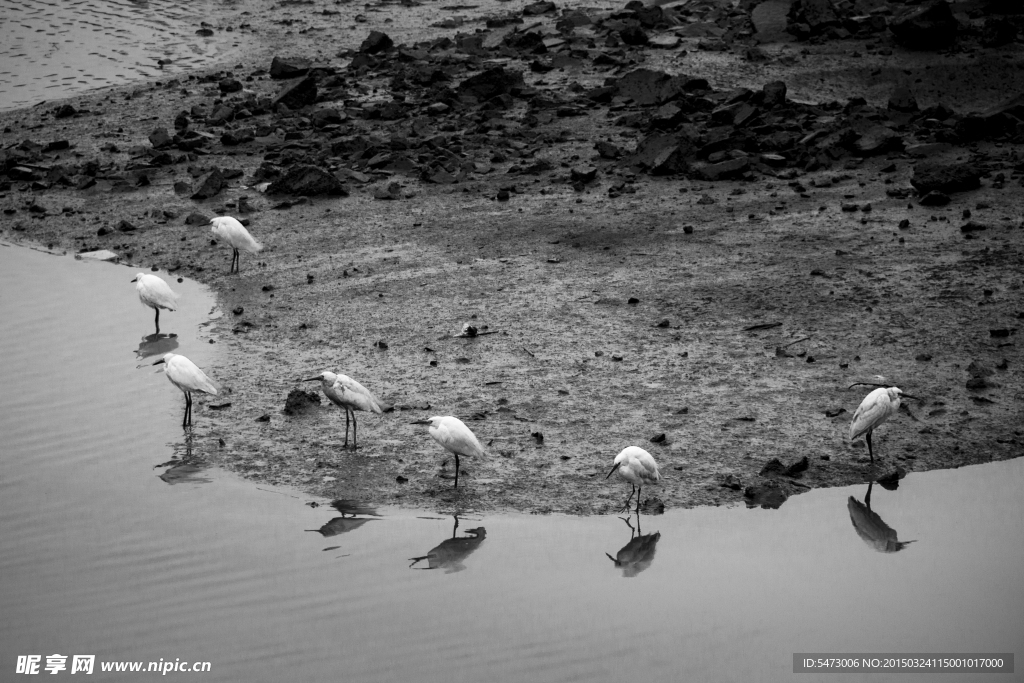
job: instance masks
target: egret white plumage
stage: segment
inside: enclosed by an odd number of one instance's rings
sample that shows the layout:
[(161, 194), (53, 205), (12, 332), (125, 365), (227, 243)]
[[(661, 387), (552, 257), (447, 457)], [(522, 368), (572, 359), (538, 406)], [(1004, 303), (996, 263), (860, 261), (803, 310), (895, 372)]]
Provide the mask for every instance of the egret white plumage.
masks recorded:
[(613, 466), (606, 477), (607, 480), (617, 470), (620, 477), (631, 483), (632, 487), (631, 493), (623, 508), (628, 511), (630, 501), (635, 492), (637, 496), (636, 512), (639, 512), (640, 504), (640, 494), (643, 485), (657, 483), (661, 477), (657, 464), (651, 454), (639, 447), (631, 446), (622, 450), (615, 458)]
[(484, 449), (475, 435), (461, 420), (452, 416), (434, 416), (424, 419), (415, 421), (411, 424), (430, 424), (428, 432), (436, 442), (455, 455), (456, 466), (455, 473), (455, 488), (457, 488), (460, 464), (459, 455), (479, 457), (485, 455)]
[(360, 383), (345, 375), (326, 371), (319, 375), (302, 381), (321, 381), (323, 392), (330, 401), (344, 410), (346, 418), (346, 427), (344, 448), (348, 446), (349, 415), (351, 412), (353, 439), (353, 449), (357, 448), (357, 443), (355, 410), (359, 410), (381, 414), (383, 411), (376, 397)]
[(153, 308), (156, 313), (155, 319), (156, 333), (159, 334), (159, 313), (161, 309), (174, 311), (177, 307), (178, 294), (172, 291), (168, 284), (161, 278), (155, 275), (140, 272), (131, 282), (136, 283), (136, 288), (140, 301), (146, 306)]
[(897, 387), (881, 387), (872, 391), (865, 397), (855, 413), (850, 427), (850, 440), (854, 441), (861, 436), (865, 436), (869, 451), (870, 460), (873, 464), (873, 451), (871, 437), (873, 430), (890, 418), (900, 408), (901, 398), (916, 399), (916, 397), (905, 394)]
[(216, 236), (229, 244), (233, 250), (233, 254), (230, 272), (237, 272), (240, 266), (239, 249), (255, 254), (263, 249), (263, 245), (255, 240), (243, 225), (233, 217), (225, 216), (211, 219), (211, 230)]
[(166, 364), (165, 373), (170, 382), (182, 391), (186, 398), (186, 407), (182, 424), (183, 428), (191, 424), (192, 410), (192, 401), (191, 392), (197, 391), (217, 396), (217, 388), (206, 374), (188, 358), (180, 354), (168, 353), (152, 365)]

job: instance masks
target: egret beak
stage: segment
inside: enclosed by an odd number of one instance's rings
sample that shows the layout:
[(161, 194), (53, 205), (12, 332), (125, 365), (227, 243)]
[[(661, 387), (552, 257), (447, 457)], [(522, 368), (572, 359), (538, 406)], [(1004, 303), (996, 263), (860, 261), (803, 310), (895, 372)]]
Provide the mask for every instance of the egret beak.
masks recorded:
[(422, 420), (417, 420), (410, 423), (411, 424), (421, 424), (428, 425), (432, 422), (428, 419), (420, 419)]
[(157, 365), (165, 363), (165, 359), (161, 358), (162, 359), (158, 360), (151, 365)]
[(312, 377), (312, 378), (303, 379), (300, 381), (319, 381), (323, 379), (323, 378), (322, 374), (321, 376)]
[(607, 480), (611, 475), (613, 473), (619, 468), (621, 463), (616, 463), (611, 469), (606, 477)]
[(137, 277), (133, 279), (129, 282), (135, 283), (133, 282), (137, 282), (138, 279)]

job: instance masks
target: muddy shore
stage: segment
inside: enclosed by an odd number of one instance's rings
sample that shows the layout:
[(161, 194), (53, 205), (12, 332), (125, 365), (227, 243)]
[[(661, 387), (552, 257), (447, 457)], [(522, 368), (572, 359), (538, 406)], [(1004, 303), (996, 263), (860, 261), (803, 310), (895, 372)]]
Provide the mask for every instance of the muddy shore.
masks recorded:
[[(920, 134), (890, 123), (902, 142), (880, 153), (842, 153), (825, 161), (771, 169), (771, 156), (749, 164), (733, 179), (709, 179), (714, 163), (705, 156), (687, 169), (662, 175), (623, 160), (645, 137), (650, 109), (615, 101), (546, 116), (535, 101), (599, 88), (639, 67), (708, 80), (705, 98), (718, 108), (732, 91), (783, 81), (794, 106), (863, 97), (866, 106), (884, 109), (898, 87), (910, 87), (920, 110), (942, 104), (958, 112), (982, 112), (1024, 91), (1021, 42), (990, 48), (968, 42), (941, 52), (910, 51), (884, 38), (764, 42), (735, 30), (722, 50), (685, 35), (674, 49), (624, 48), (617, 65), (532, 66), (533, 52), (468, 55), (451, 47), (449, 89), (485, 67), (523, 72), (524, 88), (544, 92), (527, 105), (517, 93), (498, 119), (456, 112), (421, 137), (443, 132), (466, 138), (448, 152), (476, 165), (448, 180), (438, 167), (390, 170), (339, 151), (332, 169), (348, 196), (283, 196), (259, 192), (259, 168), (293, 154), (329, 153), (333, 140), (392, 136), (420, 118), (381, 118), (379, 105), (394, 101), (386, 51), (364, 70), (350, 68), (371, 30), (385, 32), (397, 46), (469, 34), (488, 36), (487, 17), (522, 14), (526, 3), (486, 2), (475, 6), (249, 3), (232, 27), (252, 43), (241, 62), (183, 78), (99, 91), (0, 115), (6, 157), (29, 147), (38, 157), (16, 164), (39, 177), (7, 174), (0, 198), (0, 238), (71, 252), (111, 249), (127, 264), (202, 281), (218, 294), (222, 314), (214, 324), (223, 359), (207, 371), (225, 387), (224, 396), (198, 401), (190, 458), (321, 496), (414, 507), (600, 514), (621, 505), (629, 486), (604, 479), (615, 453), (631, 444), (651, 451), (666, 478), (643, 494), (652, 509), (775, 500), (812, 488), (865, 482), (887, 474), (974, 464), (1024, 455), (1024, 398), (1019, 341), (1024, 313), (1023, 136), (1014, 132), (922, 148)], [(225, 145), (225, 125), (202, 120), (231, 98), (274, 99), (286, 85), (268, 75), (273, 56), (301, 56), (326, 70), (319, 83), (327, 97), (298, 110), (273, 106), (249, 121), (267, 135)], [(325, 401), (296, 416), (282, 412), (290, 391), (318, 389), (299, 380), (327, 369), (351, 375), (394, 409), (380, 416), (359, 413), (359, 450), (343, 450), (344, 415)], [(876, 432), (877, 463), (871, 467), (863, 442), (849, 444), (849, 419), (869, 388), (857, 382), (888, 382), (922, 398)], [(449, 413), (464, 419), (490, 451), (484, 460), (464, 459), (459, 490), (452, 490), (453, 460), (412, 420)], [(924, 205), (909, 181), (923, 162), (981, 167), (979, 188), (950, 192), (947, 205)], [(206, 218), (224, 214), (246, 219), (265, 251), (241, 257), (241, 273), (229, 276), (230, 250), (212, 243)], [(173, 130), (182, 111), (208, 141), (168, 164), (154, 164), (154, 130)], [(227, 185), (208, 199), (192, 199), (195, 187), (216, 166)], [(611, 140), (628, 153), (610, 159), (594, 150), (596, 140)], [(331, 106), (346, 115), (318, 129), (314, 112)], [(607, 3), (580, 5), (595, 17), (622, 9)], [(139, 334), (148, 334), (151, 317), (140, 309)], [(238, 79), (243, 90), (224, 92), (224, 79)], [(466, 323), (488, 334), (461, 338)], [(523, 171), (539, 158), (550, 163), (535, 173)], [(639, 111), (636, 127), (619, 119)], [(96, 161), (90, 183), (82, 166)], [(596, 169), (593, 181), (572, 173)], [(64, 103), (77, 113), (57, 117)]]

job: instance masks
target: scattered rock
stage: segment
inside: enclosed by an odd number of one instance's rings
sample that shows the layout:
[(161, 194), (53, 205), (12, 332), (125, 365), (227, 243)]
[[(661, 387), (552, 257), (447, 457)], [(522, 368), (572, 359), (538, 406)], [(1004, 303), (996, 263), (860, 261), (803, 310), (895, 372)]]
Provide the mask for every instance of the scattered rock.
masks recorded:
[(889, 28), (897, 43), (914, 50), (939, 50), (950, 46), (956, 39), (959, 28), (959, 24), (953, 14), (949, 4), (944, 0), (934, 0), (923, 7), (909, 7), (897, 13), (889, 23)]
[(306, 77), (285, 86), (274, 99), (274, 104), (282, 104), (291, 110), (296, 110), (315, 103), (317, 97), (318, 91), (317, 85), (315, 79), (311, 77)]
[(275, 56), (272, 61), (269, 74), (272, 79), (288, 79), (297, 78), (306, 75), (309, 71), (312, 63), (307, 59), (299, 57), (285, 57)]
[(319, 393), (311, 391), (309, 392), (299, 389), (292, 389), (287, 396), (285, 406), (283, 410), (284, 414), (290, 416), (297, 416), (304, 415), (320, 407), (321, 401)]
[(373, 30), (368, 36), (360, 45), (359, 52), (367, 54), (376, 54), (390, 50), (393, 46), (393, 40), (386, 34), (382, 32)]
[(910, 182), (917, 191), (923, 195), (936, 190), (944, 193), (969, 191), (980, 187), (981, 170), (971, 165), (960, 163), (949, 164), (921, 162), (915, 165), (913, 177)]
[(214, 169), (200, 177), (194, 185), (191, 197), (194, 200), (203, 200), (211, 198), (220, 193), (227, 185), (225, 178), (219, 169)]
[(279, 178), (271, 183), (267, 188), (266, 193), (270, 195), (279, 194), (286, 194), (302, 196), (329, 195), (334, 196), (348, 196), (348, 190), (340, 180), (329, 172), (316, 166), (308, 165), (299, 165), (289, 169)]

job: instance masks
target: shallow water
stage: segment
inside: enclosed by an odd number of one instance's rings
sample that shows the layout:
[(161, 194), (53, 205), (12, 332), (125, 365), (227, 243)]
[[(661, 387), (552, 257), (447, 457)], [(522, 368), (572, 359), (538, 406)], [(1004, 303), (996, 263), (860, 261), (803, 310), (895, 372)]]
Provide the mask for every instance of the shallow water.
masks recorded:
[[(209, 661), (207, 674), (169, 672), (168, 681), (503, 681), (680, 680), (735, 681), (818, 680), (791, 674), (793, 652), (1020, 652), (1024, 636), (1024, 587), (1021, 583), (1024, 459), (908, 476), (897, 491), (871, 490), (872, 516), (861, 508), (868, 486), (821, 490), (792, 498), (779, 510), (705, 508), (641, 517), (642, 544), (621, 518), (489, 514), (450, 516), (392, 508), (345, 518), (327, 506), (312, 508), (300, 493), (256, 485), (219, 471), (161, 467), (185, 441), (180, 425), (183, 395), (136, 354), (141, 339), (152, 332), (153, 314), (138, 303), (128, 269), (0, 245), (0, 430), (4, 445), (0, 459), (0, 680), (13, 680), (17, 655), (96, 654), (95, 680), (151, 680), (160, 674), (100, 673), (101, 661)], [(202, 330), (214, 303), (203, 287), (159, 273), (184, 295), (182, 310), (161, 315), (162, 331), (176, 334), (177, 349), (229, 386), (231, 374)], [(879, 552), (870, 530), (913, 542), (897, 552)], [(886, 674), (831, 674), (827, 680), (894, 680)], [(209, 418), (204, 401), (196, 400), (195, 422)], [(623, 560), (636, 549), (635, 562), (618, 568), (606, 554)], [(955, 680), (1004, 680), (1010, 677), (955, 675)], [(930, 673), (898, 678), (932, 680)]]
[(4, 0), (0, 14), (0, 110), (32, 105), (45, 100), (63, 98), (88, 89), (162, 77), (230, 58), (239, 52), (241, 33), (218, 30), (208, 37), (195, 34), (203, 21), (216, 25), (223, 20), (229, 25), (231, 4), (209, 0), (161, 2), (142, 0), (75, 0), (64, 2), (49, 0)]

